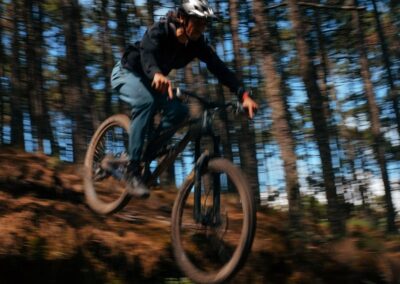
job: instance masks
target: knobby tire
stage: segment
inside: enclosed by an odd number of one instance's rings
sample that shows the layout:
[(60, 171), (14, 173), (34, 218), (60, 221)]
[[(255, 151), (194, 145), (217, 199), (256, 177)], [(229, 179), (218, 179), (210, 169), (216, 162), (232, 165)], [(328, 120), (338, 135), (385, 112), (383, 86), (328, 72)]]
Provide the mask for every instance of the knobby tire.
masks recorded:
[(105, 202), (99, 198), (96, 187), (93, 181), (93, 167), (94, 157), (99, 142), (108, 130), (114, 127), (120, 127), (128, 134), (129, 132), (130, 120), (128, 116), (122, 114), (118, 114), (110, 117), (103, 122), (97, 129), (92, 138), (85, 156), (84, 167), (84, 190), (86, 201), (90, 208), (97, 213), (102, 214), (111, 214), (120, 210), (129, 202), (131, 195), (124, 189), (118, 198), (111, 202)]
[(220, 283), (231, 279), (244, 263), (251, 249), (255, 231), (256, 224), (255, 203), (253, 195), (247, 181), (239, 169), (235, 166), (229, 160), (221, 158), (210, 159), (208, 166), (208, 170), (212, 172), (217, 172), (226, 174), (240, 195), (240, 199), (243, 209), (243, 215), (242, 228), (238, 244), (233, 253), (229, 261), (220, 268), (215, 271), (205, 271), (196, 267), (197, 263), (193, 263), (186, 253), (182, 243), (181, 232), (183, 210), (194, 185), (195, 181), (195, 176), (193, 172), (188, 176), (183, 185), (174, 204), (173, 208), (171, 226), (173, 251), (178, 265), (187, 276), (197, 283)]

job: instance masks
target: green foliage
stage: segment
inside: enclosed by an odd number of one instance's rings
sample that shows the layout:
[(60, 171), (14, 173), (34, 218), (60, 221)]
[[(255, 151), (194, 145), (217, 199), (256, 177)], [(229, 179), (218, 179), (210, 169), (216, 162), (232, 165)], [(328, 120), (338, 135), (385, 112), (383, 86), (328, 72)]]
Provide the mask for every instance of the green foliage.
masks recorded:
[(362, 232), (369, 231), (376, 228), (372, 221), (365, 218), (357, 217), (353, 217), (349, 219), (348, 219), (346, 223), (347, 227), (347, 231), (351, 234), (352, 233), (358, 234), (358, 232)]
[(312, 219), (321, 221), (327, 217), (327, 211), (326, 204), (323, 204), (316, 199), (315, 196), (311, 195), (303, 195), (302, 198), (302, 203), (303, 209), (307, 216)]

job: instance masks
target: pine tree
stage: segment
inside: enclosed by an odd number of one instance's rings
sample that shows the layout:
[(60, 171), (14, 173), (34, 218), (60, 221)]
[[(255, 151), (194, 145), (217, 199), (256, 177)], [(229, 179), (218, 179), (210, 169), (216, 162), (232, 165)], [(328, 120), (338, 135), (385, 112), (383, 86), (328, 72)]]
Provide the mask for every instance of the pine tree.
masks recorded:
[[(360, 56), (360, 62), (361, 74), (363, 79), (365, 95), (367, 97), (368, 107), (368, 112), (370, 120), (373, 140), (373, 147), (375, 154), (381, 173), (385, 191), (387, 226), (387, 231), (392, 232), (396, 231), (395, 220), (395, 212), (394, 210), (391, 192), (391, 187), (387, 170), (387, 162), (385, 157), (384, 140), (381, 130), (381, 123), (379, 117), (379, 109), (375, 99), (369, 68), (368, 60), (362, 27), (362, 21), (358, 11), (353, 11), (353, 22), (354, 28), (357, 38), (357, 43)], [(357, 0), (354, 0), (354, 6), (358, 4)]]
[(304, 83), (311, 108), (311, 113), (314, 129), (314, 134), (316, 138), (322, 164), (322, 169), (323, 173), (325, 190), (328, 203), (328, 218), (331, 225), (332, 232), (336, 235), (342, 235), (345, 231), (341, 207), (336, 189), (334, 171), (332, 164), (332, 154), (330, 144), (330, 137), (326, 114), (324, 110), (324, 99), (317, 81), (316, 69), (310, 57), (310, 48), (305, 37), (305, 27), (302, 21), (299, 7), (296, 1), (290, 0), (288, 2), (289, 13), (289, 17), (296, 35), (296, 44), (298, 55), (301, 75)]
[(279, 145), (284, 166), (286, 189), (289, 205), (289, 215), (292, 227), (299, 229), (300, 227), (301, 205), (297, 166), (297, 159), (295, 151), (295, 142), (293, 138), (292, 131), (288, 118), (289, 114), (285, 97), (282, 93), (282, 78), (276, 69), (277, 63), (272, 51), (274, 49), (270, 33), (267, 27), (269, 18), (264, 5), (262, 1), (253, 0), (253, 12), (258, 31), (262, 39), (260, 43), (259, 49), (262, 66), (262, 70), (266, 83), (265, 96), (272, 111), (272, 117), (273, 121), (272, 130), (273, 134)]

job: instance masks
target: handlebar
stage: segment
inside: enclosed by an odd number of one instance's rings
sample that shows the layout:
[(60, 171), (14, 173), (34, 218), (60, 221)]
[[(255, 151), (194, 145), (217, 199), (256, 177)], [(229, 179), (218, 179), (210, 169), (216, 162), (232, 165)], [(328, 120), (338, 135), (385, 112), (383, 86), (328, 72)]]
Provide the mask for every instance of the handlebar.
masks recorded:
[(175, 96), (179, 99), (183, 99), (185, 96), (194, 98), (200, 102), (206, 109), (222, 109), (222, 108), (226, 109), (231, 108), (233, 109), (235, 113), (240, 113), (245, 112), (240, 102), (233, 102), (223, 103), (208, 101), (202, 97), (194, 93), (183, 90), (179, 88), (174, 88), (173, 91)]

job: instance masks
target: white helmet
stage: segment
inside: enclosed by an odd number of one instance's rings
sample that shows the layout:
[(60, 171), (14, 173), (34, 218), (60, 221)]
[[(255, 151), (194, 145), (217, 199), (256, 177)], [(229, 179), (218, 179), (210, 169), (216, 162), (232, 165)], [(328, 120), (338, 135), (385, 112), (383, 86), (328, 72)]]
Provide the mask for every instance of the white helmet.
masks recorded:
[(209, 5), (207, 1), (208, 0), (182, 0), (181, 10), (188, 15), (203, 18), (214, 18), (216, 17), (212, 9)]

